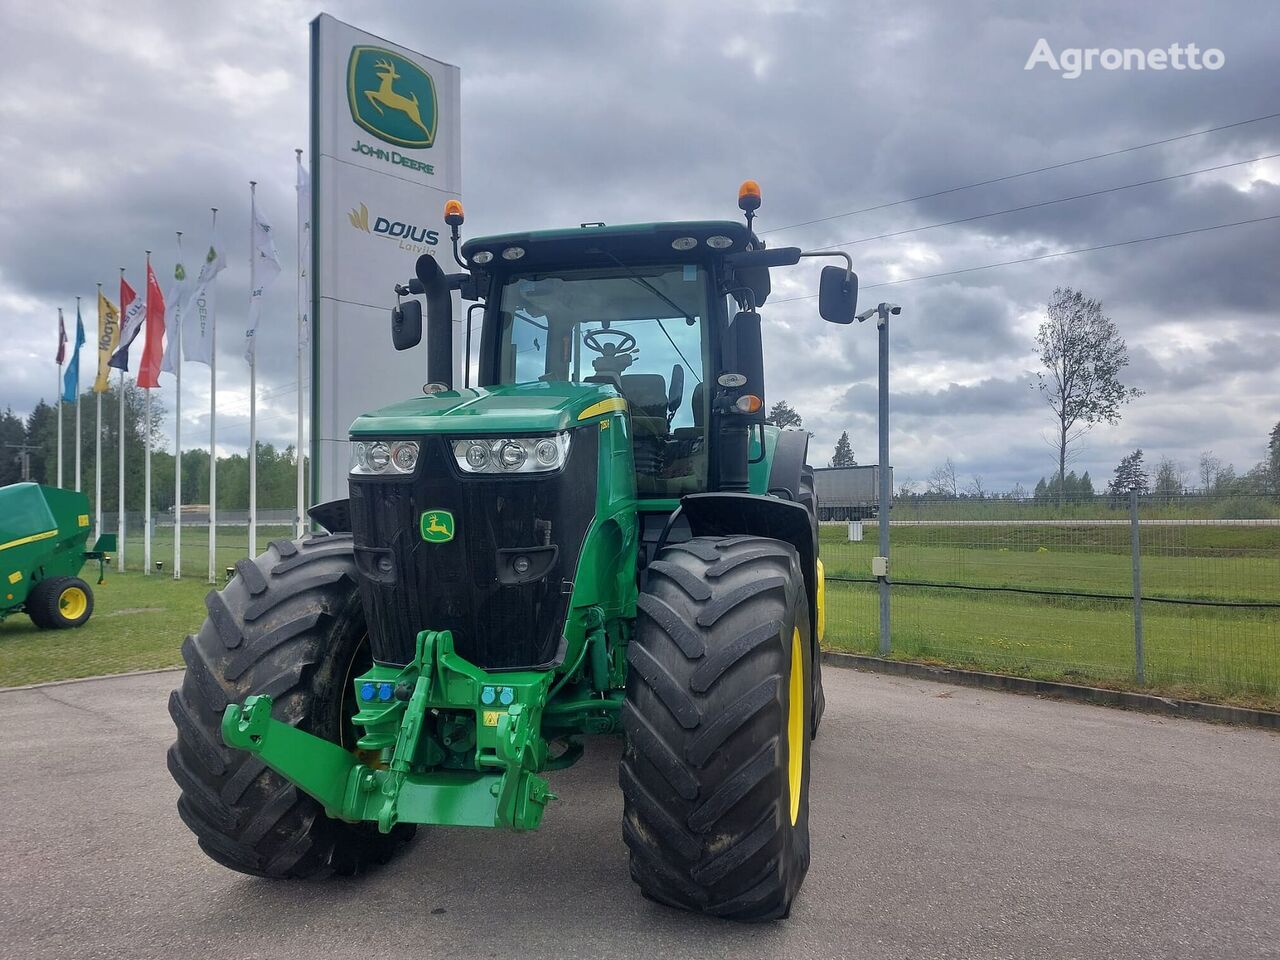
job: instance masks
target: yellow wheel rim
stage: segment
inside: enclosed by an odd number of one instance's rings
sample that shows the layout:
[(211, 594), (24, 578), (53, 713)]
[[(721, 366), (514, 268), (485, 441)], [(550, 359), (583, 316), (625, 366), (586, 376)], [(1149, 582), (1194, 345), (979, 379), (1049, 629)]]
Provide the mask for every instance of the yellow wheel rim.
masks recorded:
[(787, 729), (788, 751), (788, 772), (790, 815), (790, 821), (793, 826), (797, 823), (800, 804), (804, 749), (804, 684), (803, 659), (800, 633), (797, 627), (793, 634), (789, 688), (789, 705)]
[(88, 607), (88, 598), (86, 593), (81, 587), (71, 586), (63, 590), (59, 597), (59, 608), (63, 617), (68, 620), (76, 620), (84, 614)]

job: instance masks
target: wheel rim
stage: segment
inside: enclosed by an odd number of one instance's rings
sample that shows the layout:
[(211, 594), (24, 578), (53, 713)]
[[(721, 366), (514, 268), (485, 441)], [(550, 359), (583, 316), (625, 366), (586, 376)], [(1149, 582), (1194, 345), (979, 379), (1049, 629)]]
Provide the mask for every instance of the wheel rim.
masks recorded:
[(789, 687), (789, 704), (787, 728), (788, 752), (788, 773), (790, 813), (790, 822), (794, 826), (798, 819), (803, 771), (804, 705), (803, 660), (800, 633), (797, 627), (793, 633)]
[(61, 593), (58, 601), (60, 612), (65, 619), (74, 620), (82, 616), (88, 608), (88, 598), (86, 593), (82, 588), (75, 586), (69, 586)]

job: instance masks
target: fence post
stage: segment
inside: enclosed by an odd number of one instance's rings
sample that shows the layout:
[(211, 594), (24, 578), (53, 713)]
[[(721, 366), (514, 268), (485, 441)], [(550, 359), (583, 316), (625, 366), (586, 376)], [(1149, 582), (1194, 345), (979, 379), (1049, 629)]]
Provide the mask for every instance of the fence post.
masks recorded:
[(1134, 488), (1130, 493), (1130, 516), (1131, 538), (1133, 612), (1135, 655), (1135, 673), (1137, 685), (1145, 685), (1145, 660), (1142, 609), (1141, 580), (1141, 558), (1139, 528), (1138, 491)]
[(889, 463), (889, 330), (888, 325), (889, 305), (881, 303), (877, 309), (878, 317), (878, 494), (877, 498), (880, 563), (883, 568), (875, 572), (878, 578), (880, 639), (879, 650), (880, 656), (887, 656), (891, 653), (890, 588), (888, 562), (890, 551), (889, 513), (892, 501), (891, 470)]

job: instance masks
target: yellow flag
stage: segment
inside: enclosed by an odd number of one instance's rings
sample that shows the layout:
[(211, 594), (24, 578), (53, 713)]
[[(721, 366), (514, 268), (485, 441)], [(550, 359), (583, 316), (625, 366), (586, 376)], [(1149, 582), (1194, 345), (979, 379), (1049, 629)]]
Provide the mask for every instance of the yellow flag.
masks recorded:
[(119, 343), (120, 334), (119, 309), (99, 291), (98, 300), (98, 345), (99, 359), (97, 376), (93, 388), (96, 393), (103, 393), (108, 390), (109, 360)]

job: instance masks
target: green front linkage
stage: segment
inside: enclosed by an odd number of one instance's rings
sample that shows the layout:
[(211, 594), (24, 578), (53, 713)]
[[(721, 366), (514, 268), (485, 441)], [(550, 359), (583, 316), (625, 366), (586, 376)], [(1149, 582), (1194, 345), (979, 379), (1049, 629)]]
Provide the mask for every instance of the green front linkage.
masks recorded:
[(242, 706), (228, 705), (221, 723), (226, 744), (259, 755), (267, 765), (322, 803), (328, 816), (352, 822), (371, 821), (385, 834), (398, 823), (503, 827), (519, 831), (537, 828), (547, 801), (555, 798), (537, 772), (547, 767), (548, 747), (540, 732), (542, 712), (547, 702), (551, 673), (540, 672), (487, 673), (456, 654), (450, 631), (423, 631), (417, 635), (416, 657), (404, 668), (377, 665), (353, 682), (359, 709), (352, 722), (366, 731), (355, 746), (366, 757), (375, 752), (381, 759), (374, 767), (343, 747), (271, 718), (271, 696), (250, 696)]

